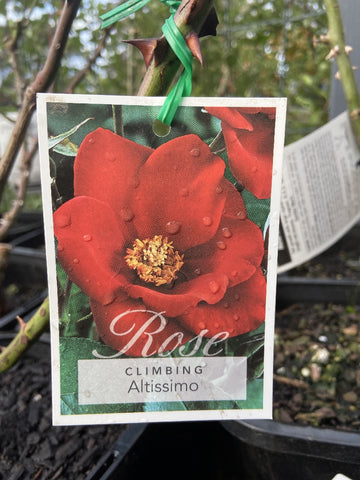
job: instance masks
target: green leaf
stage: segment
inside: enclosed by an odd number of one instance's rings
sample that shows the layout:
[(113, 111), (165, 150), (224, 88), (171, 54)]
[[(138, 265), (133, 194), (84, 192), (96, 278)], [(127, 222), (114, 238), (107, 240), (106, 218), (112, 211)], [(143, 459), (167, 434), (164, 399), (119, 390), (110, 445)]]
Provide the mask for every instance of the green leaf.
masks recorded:
[(78, 149), (78, 147), (72, 142), (67, 138), (66, 138), (54, 147), (53, 150), (58, 153), (67, 156), (76, 156)]
[(255, 379), (248, 383), (247, 388), (247, 396), (246, 400), (237, 401), (235, 402), (238, 408), (243, 409), (263, 409), (263, 379)]
[(250, 192), (244, 189), (241, 193), (247, 210), (248, 218), (261, 228), (264, 233), (264, 228), (268, 218), (270, 210), (270, 199), (265, 199), (261, 200), (256, 197)]
[(48, 140), (48, 146), (49, 150), (53, 149), (57, 146), (62, 143), (62, 148), (55, 150), (68, 156), (72, 156), (76, 155), (77, 151), (76, 146), (67, 139), (76, 132), (79, 128), (90, 120), (95, 119), (91, 116), (66, 132), (61, 134), (54, 137), (50, 137)]
[(61, 394), (73, 394), (78, 392), (78, 384), (77, 365), (79, 359), (91, 359), (94, 358), (92, 351), (96, 350), (100, 354), (106, 356), (111, 356), (116, 352), (109, 347), (100, 343), (85, 338), (67, 337), (62, 337), (60, 340), (61, 375)]
[(62, 315), (60, 321), (64, 326), (65, 328), (63, 332), (63, 336), (78, 336), (80, 333), (78, 326), (79, 322), (83, 322), (91, 313), (90, 305), (88, 296), (83, 293), (75, 284), (71, 284), (67, 304), (63, 310)]

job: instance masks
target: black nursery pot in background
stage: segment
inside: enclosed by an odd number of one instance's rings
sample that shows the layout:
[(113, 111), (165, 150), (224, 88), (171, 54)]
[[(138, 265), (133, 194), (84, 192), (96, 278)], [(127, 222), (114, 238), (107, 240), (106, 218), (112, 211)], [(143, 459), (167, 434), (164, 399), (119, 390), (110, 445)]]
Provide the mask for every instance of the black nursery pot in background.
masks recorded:
[(284, 479), (299, 480), (332, 480), (339, 472), (354, 480), (360, 480), (360, 434), (319, 428), (288, 425), (269, 420), (259, 420), (257, 421), (238, 421), (222, 422), (223, 427), (232, 435), (231, 449), (233, 450), (233, 461), (238, 463), (239, 472), (243, 472), (241, 478), (248, 480), (280, 480)]
[[(46, 260), (44, 248), (44, 235), (43, 218), (41, 212), (27, 212), (21, 214), (15, 224), (9, 231), (5, 241), (10, 245), (11, 249), (5, 274), (4, 281), (5, 299), (7, 310), (0, 318), (0, 329), (10, 330), (16, 326), (16, 317), (19, 316), (25, 321), (29, 319), (37, 308), (47, 296), (47, 279)], [(11, 294), (8, 292), (13, 292), (13, 299)]]
[(14, 246), (21, 246), (29, 248), (38, 248), (44, 245), (44, 229), (42, 212), (22, 212), (17, 219), (14, 225), (10, 229), (5, 240), (5, 242), (9, 243)]
[(7, 300), (8, 311), (0, 317), (0, 329), (11, 330), (16, 327), (16, 317), (19, 316), (25, 321), (29, 319), (47, 296), (47, 283), (46, 262), (45, 253), (35, 249), (23, 247), (14, 247), (11, 251), (5, 277), (5, 289), (11, 288), (12, 284), (16, 290), (13, 299), (9, 298)]
[(360, 436), (357, 434), (310, 427), (299, 427), (282, 424), (268, 420), (255, 421), (192, 422), (139, 425), (129, 425), (126, 431), (101, 459), (85, 480), (131, 480), (139, 478), (159, 478), (165, 475), (174, 480), (186, 478), (200, 480), (286, 480), (332, 480), (339, 472), (354, 480), (360, 480)]

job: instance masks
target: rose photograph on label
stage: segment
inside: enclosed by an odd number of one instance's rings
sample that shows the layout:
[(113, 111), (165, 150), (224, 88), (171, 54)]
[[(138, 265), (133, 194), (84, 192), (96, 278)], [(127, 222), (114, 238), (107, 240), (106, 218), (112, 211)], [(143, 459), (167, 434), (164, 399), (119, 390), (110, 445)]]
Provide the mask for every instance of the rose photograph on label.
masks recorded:
[(52, 208), (48, 210), (47, 249), (52, 248), (56, 256), (56, 269), (50, 265), (50, 297), (57, 313), (52, 330), (52, 346), (61, 367), (54, 373), (56, 396), (54, 407), (59, 417), (104, 415), (98, 422), (150, 420), (196, 418), (196, 413), (202, 412), (201, 418), (245, 418), (251, 410), (259, 412), (259, 417), (270, 414), (264, 398), (265, 327), (273, 305), (268, 306), (270, 257), (269, 232), (277, 229), (276, 216), (272, 221), (270, 207), (274, 180), (279, 187), (279, 178), (274, 173), (275, 126), (284, 107), (278, 100), (263, 100), (263, 104), (239, 103), (199, 99), (179, 108), (168, 136), (158, 137), (152, 129), (160, 103), (141, 105), (141, 99), (118, 97), (118, 104), (98, 96), (86, 102), (79, 96), (52, 96), (50, 100), (44, 94), (42, 111), (47, 123), (47, 145), (43, 171), (43, 185), (48, 182)]

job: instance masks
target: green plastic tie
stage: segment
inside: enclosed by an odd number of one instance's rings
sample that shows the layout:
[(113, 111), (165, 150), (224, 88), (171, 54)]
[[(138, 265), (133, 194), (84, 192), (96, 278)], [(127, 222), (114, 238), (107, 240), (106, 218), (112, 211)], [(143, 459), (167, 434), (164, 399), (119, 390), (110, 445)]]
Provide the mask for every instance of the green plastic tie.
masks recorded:
[(174, 14), (178, 8), (180, 6), (181, 2), (180, 0), (160, 0), (160, 2), (165, 4), (169, 9), (171, 14)]
[(178, 107), (181, 102), (182, 98), (191, 94), (192, 86), (192, 70), (193, 56), (184, 39), (181, 33), (177, 27), (172, 16), (166, 20), (162, 30), (170, 46), (182, 64), (184, 68), (176, 84), (167, 96), (158, 116), (158, 120), (167, 125), (170, 126)]
[[(182, 64), (184, 68), (177, 82), (168, 95), (161, 109), (157, 120), (155, 120), (153, 128), (155, 133), (160, 136), (164, 136), (168, 134), (170, 130), (170, 126), (182, 98), (191, 94), (192, 86), (192, 68), (193, 56), (177, 26), (174, 21), (174, 15), (182, 1), (179, 0), (159, 0), (169, 7), (171, 15), (165, 22), (162, 28), (163, 33), (171, 48)], [(99, 17), (103, 20), (102, 28), (105, 28), (122, 19), (132, 14), (146, 5), (151, 0), (129, 0)]]
[(117, 21), (123, 19), (145, 6), (151, 0), (129, 0), (124, 3), (104, 14), (99, 17), (103, 20), (101, 29), (103, 29), (111, 25)]

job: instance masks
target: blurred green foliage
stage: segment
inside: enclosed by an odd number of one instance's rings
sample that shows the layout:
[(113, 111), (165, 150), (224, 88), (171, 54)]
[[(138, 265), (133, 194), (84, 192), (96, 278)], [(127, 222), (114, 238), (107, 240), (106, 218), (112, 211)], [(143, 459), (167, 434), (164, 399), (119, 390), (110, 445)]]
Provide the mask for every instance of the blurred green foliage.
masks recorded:
[[(313, 38), (326, 33), (326, 17), (323, 0), (216, 0), (215, 5), (219, 19), (218, 36), (201, 39), (205, 64), (204, 69), (194, 60), (193, 95), (202, 96), (288, 96), (287, 144), (305, 135), (327, 121), (330, 72), (330, 65), (325, 59), (328, 49), (322, 44), (313, 45)], [(22, 91), (41, 68), (59, 16), (62, 3), (36, 0), (6, 0), (0, 3), (0, 36), (3, 47), (0, 51), (0, 111), (17, 110)], [(121, 40), (159, 36), (163, 22), (170, 15), (167, 7), (159, 1), (153, 0), (142, 11), (114, 25), (105, 48), (88, 75), (76, 88), (74, 93), (115, 94), (131, 95), (136, 93), (145, 72), (145, 68), (141, 53)], [(120, 3), (101, 0), (83, 0), (72, 30), (61, 69), (54, 86), (54, 92), (64, 92), (77, 72), (85, 66), (88, 58), (92, 55), (103, 34), (99, 16)], [(13, 52), (18, 59), (16, 68), (8, 47), (17, 34), (17, 40)]]

